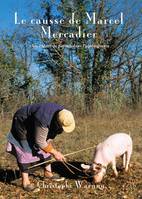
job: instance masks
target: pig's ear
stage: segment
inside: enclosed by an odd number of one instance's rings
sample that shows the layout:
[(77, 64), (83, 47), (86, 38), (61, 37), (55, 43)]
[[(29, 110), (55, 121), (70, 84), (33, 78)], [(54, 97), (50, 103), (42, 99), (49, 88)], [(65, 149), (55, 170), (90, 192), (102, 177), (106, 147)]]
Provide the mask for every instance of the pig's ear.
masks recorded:
[(81, 164), (81, 167), (86, 170), (88, 170), (92, 167), (89, 165)]

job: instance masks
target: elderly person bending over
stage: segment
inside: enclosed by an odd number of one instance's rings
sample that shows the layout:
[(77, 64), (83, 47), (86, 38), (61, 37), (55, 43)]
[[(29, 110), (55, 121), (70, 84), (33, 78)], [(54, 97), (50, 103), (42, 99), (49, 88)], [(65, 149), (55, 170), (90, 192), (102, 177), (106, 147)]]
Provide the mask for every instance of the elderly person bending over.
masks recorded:
[[(34, 185), (30, 183), (28, 172), (28, 168), (31, 163), (35, 163), (38, 161), (44, 161), (51, 158), (51, 154), (57, 161), (64, 161), (65, 159), (62, 153), (58, 151), (54, 148), (52, 144), (52, 140), (59, 134), (63, 132), (72, 132), (75, 127), (75, 123), (74, 118), (71, 112), (67, 110), (62, 106), (54, 103), (41, 103), (37, 104), (28, 105), (24, 106), (15, 113), (13, 119), (11, 130), (8, 136), (7, 152), (11, 153), (16, 157), (19, 168), (22, 174), (22, 185), (25, 190), (30, 191), (35, 189)], [(59, 181), (64, 179), (53, 174), (51, 170), (51, 164), (45, 166), (45, 171), (44, 173), (45, 177)]]

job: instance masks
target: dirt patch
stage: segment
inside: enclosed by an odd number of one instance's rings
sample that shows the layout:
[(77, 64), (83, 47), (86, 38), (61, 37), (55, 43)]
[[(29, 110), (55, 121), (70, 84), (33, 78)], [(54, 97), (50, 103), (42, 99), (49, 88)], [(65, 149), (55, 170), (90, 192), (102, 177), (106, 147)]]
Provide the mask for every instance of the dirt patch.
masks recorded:
[[(141, 154), (142, 149), (141, 145), (142, 141), (142, 114), (124, 114), (117, 115), (112, 115), (108, 117), (102, 116), (93, 116), (81, 118), (77, 118), (75, 131), (71, 134), (62, 134), (55, 139), (55, 147), (65, 154), (85, 148), (93, 146), (104, 140), (108, 136), (117, 132), (125, 132), (131, 134), (133, 141), (133, 152), (128, 173), (123, 172), (121, 168), (121, 163), (118, 159), (118, 166), (119, 176), (115, 178), (112, 170), (109, 165), (106, 174), (101, 184), (92, 184), (91, 178), (87, 179), (81, 172), (77, 172), (75, 169), (71, 168), (75, 174), (72, 174), (65, 166), (60, 163), (53, 163), (52, 166), (53, 170), (66, 178), (65, 182), (59, 183), (43, 179), (43, 170), (39, 168), (30, 175), (30, 180), (40, 187), (40, 191), (36, 193), (29, 193), (22, 190), (21, 183), (21, 179), (15, 158), (5, 153), (6, 134), (10, 125), (8, 123), (7, 127), (1, 128), (3, 134), (1, 134), (1, 143), (0, 152), (1, 156), (0, 163), (0, 199), (13, 199), (18, 198), (31, 199), (42, 198), (46, 199), (53, 198), (64, 199), (62, 198), (77, 199), (114, 199), (142, 199), (142, 158)], [(91, 161), (94, 151), (93, 149), (69, 156), (68, 161), (81, 170), (80, 164), (85, 162), (88, 163)]]

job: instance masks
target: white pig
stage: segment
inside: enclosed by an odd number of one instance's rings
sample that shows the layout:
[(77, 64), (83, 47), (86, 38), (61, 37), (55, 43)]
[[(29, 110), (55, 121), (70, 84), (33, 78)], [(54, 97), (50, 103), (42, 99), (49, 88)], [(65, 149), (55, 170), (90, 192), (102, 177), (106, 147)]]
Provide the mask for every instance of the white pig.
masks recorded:
[(132, 152), (132, 141), (131, 137), (127, 134), (123, 133), (117, 133), (110, 136), (103, 142), (97, 145), (97, 146), (95, 149), (94, 158), (93, 156), (93, 161), (92, 165), (87, 165), (81, 164), (82, 168), (89, 170), (93, 170), (92, 171), (94, 174), (93, 178), (95, 183), (101, 182), (106, 172), (107, 167), (110, 162), (112, 164), (112, 168), (116, 177), (118, 174), (116, 167), (116, 158), (122, 156), (123, 158), (123, 167), (124, 167), (126, 172), (128, 171), (128, 167), (130, 160), (130, 159)]

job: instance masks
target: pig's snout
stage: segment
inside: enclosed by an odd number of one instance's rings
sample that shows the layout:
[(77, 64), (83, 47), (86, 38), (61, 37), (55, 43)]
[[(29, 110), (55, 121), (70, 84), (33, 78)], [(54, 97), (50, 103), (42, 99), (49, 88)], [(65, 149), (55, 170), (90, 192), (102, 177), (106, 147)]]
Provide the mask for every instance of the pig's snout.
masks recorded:
[(93, 179), (94, 183), (100, 183), (102, 180), (105, 174), (103, 172), (99, 172), (99, 173), (93, 176)]
[(94, 183), (98, 183), (101, 182), (106, 172), (106, 167), (101, 165), (101, 164), (94, 163), (93, 166), (93, 179)]

